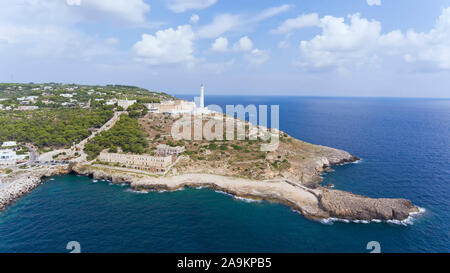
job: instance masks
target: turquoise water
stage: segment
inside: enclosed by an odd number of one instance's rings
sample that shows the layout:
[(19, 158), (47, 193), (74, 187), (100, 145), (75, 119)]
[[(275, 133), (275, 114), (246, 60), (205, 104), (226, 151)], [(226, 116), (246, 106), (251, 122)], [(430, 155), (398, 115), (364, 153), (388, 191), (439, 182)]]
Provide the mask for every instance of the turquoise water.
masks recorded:
[(171, 193), (134, 193), (126, 185), (112, 185), (105, 181), (94, 182), (91, 178), (70, 175), (53, 178), (19, 200), (0, 215), (0, 252), (68, 252), (65, 248), (68, 241), (79, 241), (83, 252), (368, 252), (365, 247), (369, 241), (379, 241), (383, 252), (450, 252), (450, 170), (450, 100), (329, 98), (271, 97), (208, 97), (207, 104), (280, 104), (280, 127), (291, 135), (309, 142), (341, 148), (363, 158), (361, 163), (337, 167), (335, 172), (326, 175), (324, 183), (336, 184), (336, 188), (377, 197), (405, 197), (428, 211), (409, 226), (380, 223), (361, 224), (349, 223), (322, 224), (305, 218), (284, 205), (266, 202), (247, 202), (207, 189), (187, 189)]

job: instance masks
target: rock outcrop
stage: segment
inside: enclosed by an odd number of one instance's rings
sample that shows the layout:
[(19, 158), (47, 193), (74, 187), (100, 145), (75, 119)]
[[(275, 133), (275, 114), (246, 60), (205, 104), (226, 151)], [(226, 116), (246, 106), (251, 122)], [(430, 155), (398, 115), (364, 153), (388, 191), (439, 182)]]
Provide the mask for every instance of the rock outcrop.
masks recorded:
[(411, 201), (404, 199), (394, 199), (382, 198), (376, 199), (358, 195), (343, 191), (335, 190), (322, 189), (322, 193), (319, 197), (319, 207), (329, 213), (331, 217), (352, 220), (370, 220), (374, 219), (385, 220), (403, 220), (409, 217), (410, 214), (414, 212), (419, 212), (419, 209), (412, 204)]
[(420, 211), (410, 201), (403, 199), (392, 199), (384, 198), (376, 199), (337, 190), (331, 190), (323, 187), (309, 188), (296, 182), (283, 179), (260, 181), (256, 181), (248, 179), (208, 174), (187, 174), (163, 177), (156, 177), (128, 174), (112, 169), (83, 165), (77, 165), (73, 167), (73, 171), (81, 175), (91, 176), (95, 179), (106, 179), (116, 183), (128, 182), (135, 191), (173, 191), (188, 187), (206, 187), (227, 193), (240, 198), (246, 198), (256, 200), (265, 200), (279, 202), (287, 205), (300, 212), (306, 217), (319, 220), (330, 218), (338, 218), (348, 220), (365, 220), (369, 221), (373, 219), (384, 220), (406, 220), (412, 213)]
[[(66, 168), (56, 167), (38, 170), (18, 172), (4, 179), (0, 185), (0, 210), (4, 208), (14, 200), (30, 191), (40, 184), (42, 178), (74, 172), (78, 174), (111, 181), (115, 183), (129, 183), (132, 188), (139, 191), (160, 190), (173, 191), (188, 187), (206, 187), (242, 198), (273, 201), (285, 204), (300, 212), (306, 217), (319, 220), (330, 218), (337, 218), (347, 220), (405, 220), (413, 213), (419, 212), (419, 209), (408, 200), (383, 198), (375, 199), (338, 190), (333, 190), (320, 186), (320, 174), (328, 170), (331, 166), (355, 161), (360, 159), (342, 150), (319, 146), (319, 148), (313, 146), (314, 152), (307, 160), (295, 162), (301, 168), (301, 172), (297, 173), (294, 166), (276, 178), (263, 180), (257, 180), (212, 174), (196, 173), (186, 173), (162, 177), (152, 176), (141, 172), (99, 165), (94, 165), (78, 163)], [(304, 152), (311, 148), (311, 144), (302, 144)]]
[(4, 210), (8, 205), (18, 198), (28, 193), (42, 183), (42, 178), (65, 174), (69, 174), (70, 170), (69, 168), (59, 167), (52, 167), (39, 170), (36, 170), (32, 172), (28, 171), (20, 171), (2, 179), (0, 186), (0, 211)]

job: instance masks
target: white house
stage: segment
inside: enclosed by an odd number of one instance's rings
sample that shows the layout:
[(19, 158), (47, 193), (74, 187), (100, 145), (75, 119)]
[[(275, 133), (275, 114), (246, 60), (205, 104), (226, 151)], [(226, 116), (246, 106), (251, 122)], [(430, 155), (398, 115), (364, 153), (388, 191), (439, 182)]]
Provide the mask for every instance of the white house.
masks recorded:
[(107, 105), (113, 105), (117, 103), (119, 101), (116, 99), (111, 99), (107, 101), (106, 104)]
[(135, 101), (137, 100), (118, 100), (118, 106), (120, 106), (124, 109), (126, 110), (127, 108), (137, 102)]
[(73, 96), (73, 94), (60, 94), (60, 96), (67, 98), (72, 98)]
[(20, 111), (31, 111), (39, 109), (39, 107), (37, 106), (21, 106), (17, 107), (17, 110)]
[(16, 162), (18, 158), (16, 152), (10, 149), (1, 149), (0, 152), (0, 165), (14, 165)]
[(3, 142), (2, 147), (10, 147), (17, 146), (17, 142), (13, 141), (5, 141), (7, 142)]

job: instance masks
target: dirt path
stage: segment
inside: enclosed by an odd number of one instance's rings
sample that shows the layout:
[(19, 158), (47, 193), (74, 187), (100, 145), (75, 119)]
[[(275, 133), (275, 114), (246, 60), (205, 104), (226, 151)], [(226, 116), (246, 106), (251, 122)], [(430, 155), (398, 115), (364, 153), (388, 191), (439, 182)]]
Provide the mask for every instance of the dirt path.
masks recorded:
[(81, 155), (72, 161), (78, 163), (87, 161), (87, 155), (84, 151), (84, 148), (87, 142), (93, 138), (100, 133), (109, 129), (112, 128), (119, 119), (121, 114), (125, 112), (115, 112), (112, 118), (108, 121), (100, 128), (96, 132), (92, 133), (89, 137), (83, 140), (79, 143), (69, 149), (64, 149), (54, 150), (50, 152), (43, 154), (39, 156), (39, 161), (43, 162), (48, 161), (52, 161), (54, 156), (64, 152), (68, 155), (74, 155), (75, 152), (77, 152)]

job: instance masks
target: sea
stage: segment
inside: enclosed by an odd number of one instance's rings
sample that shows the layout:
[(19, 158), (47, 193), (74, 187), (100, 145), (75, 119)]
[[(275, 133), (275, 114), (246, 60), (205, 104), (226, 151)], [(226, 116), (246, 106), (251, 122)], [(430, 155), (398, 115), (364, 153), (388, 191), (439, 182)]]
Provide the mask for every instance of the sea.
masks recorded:
[[(284, 205), (271, 202), (237, 199), (229, 195), (209, 189), (186, 189), (174, 192), (135, 192), (126, 185), (114, 185), (107, 181), (96, 181), (89, 177), (66, 175), (49, 178), (29, 194), (21, 198), (0, 214), (0, 252), (70, 252), (69, 242), (75, 241), (82, 252), (140, 252), (163, 253), (198, 252), (243, 252), (248, 253), (271, 252), (363, 252), (371, 252), (370, 242), (378, 242), (381, 252), (450, 252), (450, 99), (350, 98), (315, 97), (223, 96), (206, 96), (206, 104), (229, 105), (279, 105), (280, 129), (297, 138), (311, 143), (343, 149), (361, 158), (360, 162), (335, 167), (333, 172), (325, 174), (323, 184), (347, 191), (372, 197), (392, 197), (406, 198), (425, 210), (422, 215), (404, 223), (380, 222), (359, 223), (335, 221), (312, 221)], [(184, 96), (189, 100), (194, 96)]]

